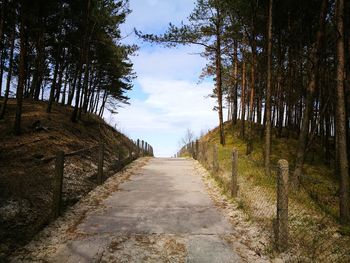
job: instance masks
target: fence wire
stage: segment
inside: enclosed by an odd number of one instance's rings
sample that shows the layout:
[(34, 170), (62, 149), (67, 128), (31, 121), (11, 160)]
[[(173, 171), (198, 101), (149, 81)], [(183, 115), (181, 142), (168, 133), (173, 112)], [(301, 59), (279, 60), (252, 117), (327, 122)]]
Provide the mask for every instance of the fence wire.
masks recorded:
[[(50, 154), (45, 155), (40, 152), (33, 152), (30, 161), (16, 164), (16, 176), (2, 176), (5, 187), (3, 193), (8, 199), (1, 199), (0, 214), (0, 222), (2, 226), (0, 230), (0, 261), (19, 247), (24, 245), (33, 238), (33, 236), (45, 226), (101, 183), (99, 179), (99, 161), (102, 152), (103, 159), (102, 172), (103, 176), (102, 181), (113, 175), (136, 158), (143, 156), (153, 156), (153, 147), (141, 139), (134, 142), (122, 137), (118, 138), (110, 128), (102, 131), (109, 136), (102, 137), (99, 145), (87, 140), (85, 147), (80, 144), (74, 145), (62, 145), (56, 150), (65, 150), (65, 152), (60, 151), (56, 154), (55, 149), (51, 149)], [(103, 150), (101, 151), (102, 138), (105, 139)]]
[[(286, 237), (280, 237), (283, 241), (288, 239), (287, 249), (283, 254), (287, 262), (350, 262), (350, 242), (349, 233), (342, 233), (342, 228), (338, 223), (336, 218), (329, 212), (331, 208), (321, 202), (312, 190), (313, 185), (317, 184), (317, 182), (305, 182), (309, 178), (304, 178), (298, 191), (289, 186), (288, 205), (288, 232)], [(271, 234), (270, 247), (276, 248), (276, 234), (277, 228), (282, 226), (276, 225), (277, 209), (277, 184), (278, 164), (271, 164), (271, 175), (265, 175), (264, 164), (262, 158), (256, 160), (251, 156), (244, 153), (239, 153), (238, 165), (237, 169), (238, 193), (237, 201), (239, 202), (241, 208), (248, 214), (250, 218)], [(210, 172), (211, 176), (215, 179), (226, 194), (230, 196), (232, 160), (232, 150), (209, 142), (199, 142), (186, 145), (179, 154), (182, 156), (194, 157)], [(293, 172), (289, 170), (289, 175)]]

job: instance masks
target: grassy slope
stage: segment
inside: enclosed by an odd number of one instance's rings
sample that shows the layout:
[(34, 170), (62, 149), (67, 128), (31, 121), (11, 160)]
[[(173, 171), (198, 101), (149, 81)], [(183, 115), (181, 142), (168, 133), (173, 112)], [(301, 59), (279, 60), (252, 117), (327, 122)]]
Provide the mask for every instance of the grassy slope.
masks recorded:
[[(206, 135), (201, 139), (207, 142), (218, 145), (218, 157), (222, 168), (228, 172), (231, 167), (230, 157), (232, 148), (237, 148), (239, 153), (239, 163), (240, 167), (239, 171), (241, 175), (247, 178), (252, 178), (253, 184), (261, 185), (275, 190), (275, 177), (277, 169), (277, 162), (281, 159), (286, 159), (290, 165), (290, 170), (292, 173), (297, 145), (297, 139), (293, 138), (277, 138), (273, 136), (271, 144), (271, 154), (272, 178), (267, 178), (263, 171), (263, 153), (264, 141), (257, 136), (254, 137), (254, 150), (248, 157), (246, 154), (246, 143), (240, 138), (238, 125), (233, 129), (229, 123), (225, 123), (226, 143), (225, 147), (219, 146), (219, 140), (218, 129), (215, 129)], [(307, 196), (300, 196), (300, 193), (292, 197), (298, 198), (303, 202), (314, 205), (331, 215), (336, 220), (338, 216), (338, 181), (334, 174), (334, 170), (323, 162), (322, 155), (322, 150), (319, 146), (315, 146), (308, 155), (305, 162), (302, 180), (302, 187), (304, 191), (301, 192)]]
[[(124, 158), (134, 146), (128, 138), (108, 125), (101, 119), (93, 115), (84, 115), (79, 123), (72, 123), (69, 118), (73, 108), (55, 105), (51, 114), (45, 112), (47, 103), (42, 102), (24, 101), (22, 120), (22, 135), (14, 136), (12, 131), (15, 107), (15, 100), (9, 100), (8, 111), (4, 120), (0, 120), (0, 260), (2, 253), (6, 254), (15, 247), (26, 242), (45, 224), (49, 221), (52, 190), (52, 181), (54, 162), (42, 162), (41, 159), (52, 156), (60, 149), (67, 153), (97, 145), (101, 137), (106, 144), (105, 159), (105, 169), (110, 168), (106, 176), (113, 175), (117, 157), (121, 154)], [(96, 186), (97, 148), (77, 156), (67, 157), (65, 163), (63, 194), (64, 207), (74, 203)], [(35, 130), (32, 126), (38, 120), (45, 129)]]
[[(305, 257), (317, 261), (330, 260), (329, 256), (336, 254), (335, 250), (339, 249), (339, 258), (344, 258), (343, 254), (348, 252), (347, 248), (350, 244), (347, 236), (343, 238), (338, 232), (346, 233), (347, 229), (340, 229), (337, 223), (338, 215), (338, 181), (332, 168), (324, 164), (322, 158), (322, 149), (317, 145), (308, 154), (304, 168), (301, 192), (290, 192), (290, 232), (292, 247), (296, 248), (294, 256), (301, 260)], [(263, 164), (263, 142), (257, 134), (254, 138), (254, 150), (250, 155), (246, 155), (246, 143), (239, 137), (239, 124), (234, 128), (227, 122), (225, 126), (226, 138), (226, 144), (223, 148), (219, 143), (218, 127), (202, 137), (200, 141), (200, 162), (210, 170), (212, 163), (213, 147), (215, 143), (218, 147), (219, 172), (212, 175), (223, 189), (223, 193), (229, 195), (231, 163), (231, 153), (233, 148), (237, 148), (239, 153), (238, 168), (239, 196), (237, 200), (242, 208), (250, 215), (251, 219), (256, 221), (266, 228), (271, 232), (272, 220), (276, 215), (276, 179), (277, 163), (279, 159), (289, 160), (291, 173), (293, 169), (294, 156), (298, 141), (294, 138), (272, 138), (272, 153), (271, 157), (272, 169), (272, 176), (265, 176)], [(350, 255), (347, 254), (347, 259), (350, 259)], [(300, 245), (303, 249), (298, 248)]]

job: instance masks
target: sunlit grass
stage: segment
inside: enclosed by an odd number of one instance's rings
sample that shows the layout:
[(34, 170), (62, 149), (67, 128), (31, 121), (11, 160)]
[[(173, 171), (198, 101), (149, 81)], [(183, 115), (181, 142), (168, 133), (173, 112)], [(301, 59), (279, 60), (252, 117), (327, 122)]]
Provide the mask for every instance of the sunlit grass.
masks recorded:
[[(215, 180), (217, 185), (228, 199), (236, 202), (238, 207), (246, 213), (250, 220), (258, 223), (263, 228), (271, 232), (273, 219), (276, 217), (277, 165), (279, 159), (286, 159), (289, 163), (290, 177), (293, 173), (297, 143), (297, 138), (280, 138), (272, 137), (271, 146), (271, 175), (265, 175), (264, 162), (264, 139), (257, 131), (253, 137), (253, 151), (247, 156), (247, 143), (240, 135), (240, 122), (233, 128), (231, 124), (225, 123), (225, 134), (226, 142), (225, 147), (219, 144), (219, 130), (216, 128), (200, 139), (200, 162), (210, 173), (211, 177)], [(314, 145), (306, 157), (301, 184), (301, 190), (289, 189), (289, 222), (291, 247), (295, 253), (294, 258), (302, 261), (306, 259), (323, 262), (327, 258), (339, 259), (350, 258), (347, 252), (350, 242), (347, 236), (350, 232), (348, 228), (340, 227), (338, 223), (339, 204), (338, 191), (338, 181), (331, 166), (325, 164), (321, 147)], [(235, 147), (238, 151), (238, 181), (239, 187), (238, 198), (232, 199), (230, 194), (232, 163), (232, 151)], [(213, 151), (216, 144), (219, 170), (217, 172), (213, 170)], [(340, 233), (343, 238), (336, 237)]]
[[(246, 151), (247, 145), (245, 140), (240, 137), (240, 133), (239, 122), (234, 129), (229, 123), (225, 123), (225, 128), (226, 142), (225, 146), (220, 145), (219, 140), (219, 133), (218, 129), (214, 129), (201, 139), (208, 143), (208, 151), (209, 167), (212, 162), (212, 153), (213, 145), (216, 144), (218, 151), (218, 160), (221, 172), (226, 174), (230, 174), (232, 163), (232, 151), (235, 147), (239, 153), (238, 164), (238, 173), (253, 185), (265, 187), (267, 191), (275, 191), (276, 186), (277, 164), (278, 160), (285, 159), (290, 163), (290, 173), (292, 173), (294, 168), (294, 161), (297, 145), (297, 138), (277, 138), (273, 136), (271, 144), (271, 176), (265, 175), (263, 164), (264, 139), (260, 139), (260, 134), (254, 134), (253, 141), (253, 152), (246, 156)], [(337, 219), (338, 215), (338, 183), (334, 176), (334, 170), (322, 162), (321, 149), (314, 147), (312, 152), (308, 155), (313, 154), (313, 158), (307, 157), (303, 172), (302, 183), (304, 192), (291, 193), (292, 198), (301, 203), (307, 206), (319, 209)], [(246, 134), (248, 131), (248, 125), (246, 125)]]
[[(277, 138), (273, 136), (271, 144), (271, 174), (266, 176), (264, 166), (264, 140), (257, 131), (253, 137), (253, 151), (247, 156), (247, 142), (240, 135), (240, 129), (239, 122), (234, 128), (227, 122), (225, 128), (226, 142), (225, 146), (220, 145), (218, 128), (213, 130), (200, 139), (200, 161), (210, 172), (212, 178), (214, 178), (223, 195), (236, 202), (239, 208), (243, 210), (251, 220), (257, 222), (269, 232), (272, 228), (272, 222), (276, 215), (276, 194), (277, 162), (281, 159), (285, 159), (289, 162), (290, 176), (293, 172), (295, 155), (297, 148), (297, 139), (292, 137), (288, 138)], [(338, 226), (338, 181), (335, 177), (333, 168), (325, 164), (321, 147), (314, 145), (306, 157), (301, 183), (302, 187), (300, 191), (289, 190), (289, 199), (290, 241), (293, 245), (298, 259), (307, 258), (323, 261), (328, 255), (336, 253), (335, 258), (342, 258), (344, 250), (349, 246), (349, 238), (341, 239), (336, 238), (337, 232), (345, 236), (349, 233), (348, 229)], [(230, 195), (230, 189), (232, 165), (232, 151), (235, 147), (238, 151), (238, 178), (239, 190), (237, 199), (232, 199)], [(214, 144), (217, 148), (219, 168), (217, 172), (213, 171), (213, 154)], [(332, 242), (337, 244), (335, 247), (327, 246)], [(248, 123), (245, 130), (248, 134)], [(301, 245), (304, 249), (299, 249)]]

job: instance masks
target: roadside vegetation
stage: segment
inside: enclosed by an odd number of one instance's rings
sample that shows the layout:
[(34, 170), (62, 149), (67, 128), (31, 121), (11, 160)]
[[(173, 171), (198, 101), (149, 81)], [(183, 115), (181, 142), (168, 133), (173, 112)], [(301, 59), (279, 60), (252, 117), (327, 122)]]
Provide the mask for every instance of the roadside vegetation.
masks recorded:
[[(250, 220), (258, 224), (270, 237), (270, 242), (265, 245), (266, 252), (273, 258), (275, 251), (273, 225), (276, 215), (276, 191), (277, 161), (281, 159), (290, 160), (290, 173), (293, 173), (294, 167), (293, 160), (297, 145), (297, 138), (280, 138), (276, 136), (272, 136), (271, 175), (266, 175), (264, 168), (263, 147), (264, 145), (259, 135), (254, 136), (255, 151), (250, 154), (246, 155), (246, 141), (240, 136), (239, 120), (237, 126), (232, 127), (230, 122), (225, 123), (226, 142), (225, 147), (219, 144), (219, 128), (214, 129), (198, 139), (198, 153), (195, 148), (186, 146), (181, 149), (179, 156), (190, 157), (194, 154), (198, 161), (208, 170), (223, 194), (247, 214)], [(339, 177), (335, 176), (334, 170), (324, 163), (320, 144), (313, 144), (312, 152), (305, 161), (303, 176), (299, 190), (290, 189), (289, 200), (289, 220), (290, 246), (286, 253), (281, 255), (284, 260), (294, 262), (348, 262), (350, 255), (348, 249), (350, 242), (350, 229), (346, 226), (339, 225)], [(238, 185), (239, 189), (237, 198), (231, 198), (231, 191), (232, 151), (235, 147), (238, 151)], [(214, 168), (216, 157), (218, 162), (218, 169)], [(217, 150), (217, 158), (214, 152), (214, 146)], [(272, 129), (274, 135), (278, 130)]]
[[(326, 197), (332, 200), (334, 195), (338, 195), (339, 209), (331, 208), (338, 211), (337, 219), (346, 228), (350, 227), (350, 180), (349, 171), (350, 99), (350, 18), (350, 2), (342, 0), (283, 1), (268, 0), (264, 1), (244, 0), (197, 0), (193, 9), (187, 20), (177, 25), (170, 24), (165, 32), (155, 34), (151, 32), (136, 32), (140, 37), (146, 41), (172, 47), (179, 45), (196, 45), (203, 48), (201, 54), (208, 61), (203, 67), (202, 78), (212, 77), (215, 84), (211, 95), (218, 100), (215, 109), (218, 113), (218, 139), (222, 148), (230, 142), (231, 131), (224, 125), (224, 113), (228, 112), (228, 120), (239, 132), (245, 147), (244, 152), (254, 158), (258, 156), (263, 165), (267, 176), (271, 173), (276, 156), (285, 157), (294, 165), (290, 177), (290, 187), (296, 190), (301, 189), (301, 184), (306, 182), (332, 180), (336, 178), (338, 186), (332, 185)], [(279, 140), (272, 139), (272, 129)], [(314, 190), (318, 194), (326, 189)], [(283, 141), (290, 145), (281, 146)], [(315, 164), (311, 169), (310, 160)], [(329, 171), (333, 171), (335, 175), (329, 175)]]
[(5, 122), (0, 125), (0, 257), (0, 261), (4, 259), (17, 248), (22, 246), (32, 239), (34, 235), (46, 225), (52, 221), (52, 198), (55, 169), (55, 155), (58, 151), (63, 151), (67, 154), (84, 149), (80, 154), (65, 157), (62, 199), (62, 213), (69, 207), (73, 205), (98, 185), (97, 179), (98, 147), (100, 141), (105, 142), (104, 167), (104, 175), (105, 179), (114, 174), (122, 168), (124, 160), (128, 160), (137, 153), (136, 145), (128, 138), (109, 125), (101, 118), (93, 114), (84, 114), (78, 123), (72, 123), (70, 117), (74, 109), (71, 107), (56, 105), (50, 114), (46, 112), (47, 103), (43, 102), (24, 101), (23, 105), (22, 126), (21, 136), (13, 135), (11, 122), (13, 118), (16, 106), (15, 100), (10, 99), (8, 103), (8, 114), (5, 118)]

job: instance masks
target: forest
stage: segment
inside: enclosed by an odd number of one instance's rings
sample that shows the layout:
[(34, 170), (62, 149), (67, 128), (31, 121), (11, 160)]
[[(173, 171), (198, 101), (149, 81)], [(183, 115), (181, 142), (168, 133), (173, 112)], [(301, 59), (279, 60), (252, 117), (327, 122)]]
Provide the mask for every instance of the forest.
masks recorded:
[[(55, 157), (58, 151), (63, 151), (65, 179), (61, 181), (58, 215), (73, 205), (97, 186), (96, 175), (98, 144), (107, 143), (102, 151), (105, 160), (100, 165), (105, 171), (106, 178), (117, 172), (116, 168), (126, 165), (123, 160), (130, 157), (136, 143), (105, 122), (102, 117), (107, 113), (115, 114), (119, 106), (130, 103), (126, 92), (132, 88), (132, 81), (135, 75), (130, 57), (137, 49), (136, 45), (125, 45), (121, 43), (122, 39), (121, 27), (130, 11), (128, 1), (122, 0), (0, 0), (0, 226), (0, 262), (8, 262), (4, 260), (17, 248), (27, 243), (46, 225), (55, 219), (52, 207), (54, 196), (54, 161), (44, 162), (45, 158)], [(71, 158), (69, 153), (78, 152), (82, 153)]]
[[(106, 252), (124, 257), (123, 249), (128, 248), (131, 256), (142, 256), (138, 249), (146, 250), (142, 262), (158, 246), (165, 263), (174, 255), (166, 249), (173, 248), (178, 251), (179, 262), (184, 262), (187, 251), (198, 252), (201, 260), (211, 254), (219, 263), (224, 246), (231, 252), (246, 247), (241, 261), (256, 262), (248, 257), (290, 262), (349, 262), (350, 222), (350, 145), (350, 0), (193, 0), (193, 10), (185, 10), (190, 15), (179, 24), (162, 24), (163, 31), (150, 27), (135, 28), (128, 36), (122, 29), (128, 15), (142, 5), (163, 11), (160, 3), (174, 4), (173, 0), (135, 1), (139, 6), (130, 5), (131, 0), (0, 0), (0, 259), (24, 255), (31, 260), (37, 257), (45, 261), (62, 248), (68, 248), (66, 255), (71, 261), (71, 241), (75, 238), (86, 253), (76, 253), (85, 258), (102, 258)], [(209, 97), (215, 100), (218, 127), (204, 132), (197, 139), (189, 128), (177, 156), (186, 158), (153, 158), (153, 148), (143, 140), (133, 141), (106, 122), (106, 115), (118, 113), (119, 107), (129, 103), (128, 95), (136, 75), (132, 58), (141, 46), (147, 54), (159, 55), (138, 40), (171, 48), (186, 45), (198, 46), (201, 57), (207, 59), (198, 81), (209, 81), (213, 88)], [(127, 108), (127, 118), (133, 113), (139, 120), (145, 118), (147, 126), (153, 126), (151, 118)], [(109, 241), (95, 229), (97, 225), (106, 227), (111, 235)], [(95, 221), (92, 212), (105, 213), (103, 221)], [(93, 232), (79, 232), (88, 221)], [(160, 129), (156, 124), (151, 133), (155, 140)], [(153, 100), (132, 100), (146, 104), (158, 104)], [(215, 228), (216, 224), (225, 222), (222, 233)], [(145, 59), (146, 67), (160, 66)], [(135, 96), (151, 97), (136, 90)], [(141, 126), (141, 133), (147, 136), (147, 127)], [(153, 24), (158, 21), (151, 12)]]
[(119, 26), (125, 22), (125, 18), (129, 11), (127, 1), (121, 0), (116, 1), (86, 0), (72, 1), (68, 0), (54, 1), (39, 0), (33, 1), (1, 0), (0, 5), (1, 12), (0, 17), (0, 94), (2, 98), (0, 106), (0, 119), (4, 119), (8, 98), (16, 98), (16, 112), (13, 125), (15, 134), (21, 134), (21, 119), (23, 99), (40, 100), (47, 101), (47, 113), (51, 112), (54, 103), (73, 106), (71, 120), (75, 122), (80, 119), (82, 114), (94, 113), (102, 117), (105, 107), (113, 112), (120, 103), (127, 103), (128, 99), (124, 93), (132, 87), (131, 81), (135, 77), (129, 57), (138, 47), (120, 44), (121, 36)]
[(264, 160), (265, 174), (270, 174), (271, 137), (273, 132), (278, 138), (297, 138), (297, 144), (291, 177), (292, 187), (297, 190), (300, 186), (305, 158), (314, 144), (322, 145), (323, 162), (334, 168), (335, 175), (339, 180), (339, 217), (342, 224), (350, 225), (349, 190), (349, 159), (350, 149), (348, 145), (350, 114), (350, 2), (342, 0), (278, 1), (198, 0), (187, 21), (179, 25), (169, 24), (167, 31), (159, 35), (135, 31), (143, 40), (171, 47), (179, 45), (198, 45), (204, 47), (201, 55), (207, 59), (207, 64), (203, 69), (201, 77), (213, 77), (215, 84), (212, 95), (217, 99), (220, 144), (225, 146), (224, 111), (228, 110), (228, 120), (235, 126), (239, 125), (240, 133), (246, 144), (246, 155), (254, 151), (254, 137), (259, 136), (264, 142)]

